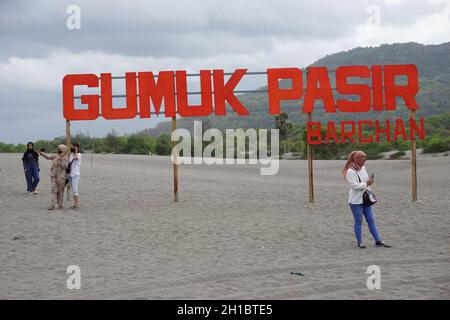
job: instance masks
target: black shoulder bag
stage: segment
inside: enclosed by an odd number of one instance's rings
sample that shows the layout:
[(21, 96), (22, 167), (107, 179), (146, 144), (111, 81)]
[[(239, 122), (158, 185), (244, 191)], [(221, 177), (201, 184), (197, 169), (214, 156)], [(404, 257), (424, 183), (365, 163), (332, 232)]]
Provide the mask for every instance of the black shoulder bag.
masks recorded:
[[(363, 204), (367, 206), (371, 206), (377, 203), (377, 199), (374, 193), (369, 190), (365, 190), (362, 197), (363, 197)], [(355, 173), (356, 173), (358, 177), (359, 183), (361, 183), (361, 179), (359, 175), (355, 169)]]
[[(69, 175), (70, 175), (71, 171), (71, 166), (74, 160), (73, 158), (71, 162), (70, 161), (68, 167), (66, 169), (66, 174)], [(66, 177), (66, 179), (65, 184), (67, 185), (70, 181), (68, 177)]]
[(71, 166), (74, 160), (72, 160), (71, 162), (70, 160), (68, 167), (66, 169), (66, 173), (69, 174), (71, 173)]

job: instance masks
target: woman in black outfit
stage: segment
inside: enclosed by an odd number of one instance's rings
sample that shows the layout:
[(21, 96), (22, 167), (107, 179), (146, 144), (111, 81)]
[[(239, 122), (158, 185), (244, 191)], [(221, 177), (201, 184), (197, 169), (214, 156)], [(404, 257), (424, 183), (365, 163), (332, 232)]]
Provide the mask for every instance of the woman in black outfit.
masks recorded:
[(40, 180), (39, 175), (39, 164), (38, 160), (39, 154), (34, 150), (34, 146), (33, 142), (28, 142), (27, 149), (24, 153), (22, 159), (27, 185), (27, 190), (28, 194), (38, 194), (36, 189), (38, 184)]

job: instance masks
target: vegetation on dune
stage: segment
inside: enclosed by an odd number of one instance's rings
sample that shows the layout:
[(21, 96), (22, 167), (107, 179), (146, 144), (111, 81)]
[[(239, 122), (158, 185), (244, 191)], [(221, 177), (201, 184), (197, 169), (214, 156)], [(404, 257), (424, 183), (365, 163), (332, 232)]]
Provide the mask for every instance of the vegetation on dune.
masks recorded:
[[(79, 132), (72, 137), (72, 141), (80, 144), (83, 152), (126, 154), (145, 154), (170, 155), (172, 144), (169, 135), (163, 134), (158, 137), (152, 137), (142, 133), (120, 136), (113, 130), (107, 136), (100, 138), (93, 137)], [(389, 142), (385, 141), (368, 143), (324, 144), (312, 146), (315, 159), (339, 159), (346, 156), (351, 150), (360, 149), (365, 151), (371, 159), (380, 158), (380, 153), (395, 150), (404, 152), (410, 149), (410, 141), (404, 141), (400, 138), (397, 142)], [(425, 120), (425, 127), (426, 135), (424, 140), (417, 139), (417, 147), (423, 149), (423, 153), (431, 153), (444, 152), (450, 150), (450, 112), (445, 114), (430, 117)], [(272, 124), (272, 128), (280, 128), (280, 155), (286, 151), (296, 153), (304, 157), (306, 156), (306, 129), (304, 125), (292, 124), (286, 114), (281, 114)], [(58, 144), (65, 144), (65, 137), (61, 137), (51, 140), (41, 140), (35, 141), (36, 149), (44, 148), (48, 152), (56, 152)], [(26, 144), (6, 144), (0, 142), (0, 152), (7, 153), (16, 153), (25, 152)], [(366, 130), (363, 135), (373, 135), (372, 131)], [(395, 154), (391, 158), (401, 157), (403, 154)], [(224, 134), (224, 156), (225, 154), (226, 138)], [(204, 149), (210, 142), (203, 142)], [(194, 142), (190, 144), (194, 149)]]

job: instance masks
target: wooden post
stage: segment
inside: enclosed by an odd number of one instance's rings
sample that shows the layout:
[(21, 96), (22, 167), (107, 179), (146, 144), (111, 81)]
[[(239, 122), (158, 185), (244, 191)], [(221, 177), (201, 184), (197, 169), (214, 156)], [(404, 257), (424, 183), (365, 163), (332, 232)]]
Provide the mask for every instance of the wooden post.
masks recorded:
[(66, 146), (67, 146), (69, 150), (71, 146), (71, 138), (70, 121), (68, 120), (66, 120)]
[[(411, 163), (412, 183), (412, 202), (418, 201), (417, 200), (417, 157), (416, 144), (415, 135), (411, 140)], [(415, 122), (415, 110), (411, 110), (410, 112), (410, 116), (413, 122), (414, 120)]]
[[(70, 121), (69, 120), (66, 120), (66, 145), (70, 153), (71, 142), (71, 138)], [(67, 201), (73, 200), (71, 198), (70, 186), (70, 182), (68, 185), (67, 183), (67, 195), (66, 197)]]
[[(307, 149), (308, 169), (308, 173), (309, 193), (309, 202), (312, 203), (314, 202), (314, 197), (313, 178), (313, 165), (312, 150), (312, 146), (311, 144), (307, 144)], [(311, 122), (311, 113), (307, 113), (307, 122)]]
[[(173, 168), (174, 188), (174, 202), (178, 202), (178, 166), (176, 162), (177, 162), (177, 150), (174, 149), (176, 145), (176, 141), (172, 141), (172, 154)], [(172, 133), (173, 135), (177, 127), (176, 121), (176, 117), (172, 117)]]

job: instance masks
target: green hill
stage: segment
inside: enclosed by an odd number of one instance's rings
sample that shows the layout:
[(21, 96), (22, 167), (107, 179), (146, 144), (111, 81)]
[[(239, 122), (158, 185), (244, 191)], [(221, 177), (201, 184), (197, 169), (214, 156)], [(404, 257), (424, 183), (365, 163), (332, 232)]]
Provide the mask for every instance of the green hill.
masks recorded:
[[(424, 45), (416, 43), (410, 43), (383, 45), (376, 47), (357, 48), (350, 50), (329, 55), (315, 62), (310, 66), (326, 66), (330, 69), (334, 69), (338, 66), (345, 65), (402, 64), (416, 64), (419, 70), (420, 91), (417, 97), (420, 108), (417, 115), (427, 117), (450, 111), (450, 42), (437, 45)], [(223, 130), (229, 128), (274, 128), (274, 116), (268, 115), (267, 93), (239, 94), (239, 98), (252, 115), (248, 116), (237, 116), (230, 107), (228, 115), (219, 117), (212, 115), (206, 118), (184, 118), (178, 120), (178, 127), (191, 129), (194, 120), (202, 120), (204, 127), (213, 127)], [(327, 114), (320, 108), (316, 108), (313, 114), (313, 119), (320, 121), (334, 120), (339, 121), (344, 119), (349, 120), (356, 120), (368, 118), (369, 114), (357, 114), (345, 113)], [(296, 124), (304, 124), (306, 119), (301, 110), (301, 103), (290, 102), (282, 104), (282, 112), (286, 112), (289, 116), (290, 121)], [(153, 136), (158, 136), (163, 133), (171, 133), (171, 122), (163, 122), (158, 124), (156, 128), (148, 129), (141, 132)], [(394, 113), (371, 113), (369, 118), (382, 119), (400, 116), (406, 117), (408, 111), (406, 107), (399, 107)]]

